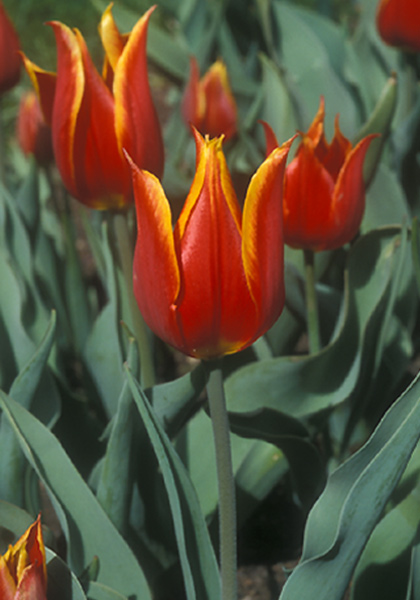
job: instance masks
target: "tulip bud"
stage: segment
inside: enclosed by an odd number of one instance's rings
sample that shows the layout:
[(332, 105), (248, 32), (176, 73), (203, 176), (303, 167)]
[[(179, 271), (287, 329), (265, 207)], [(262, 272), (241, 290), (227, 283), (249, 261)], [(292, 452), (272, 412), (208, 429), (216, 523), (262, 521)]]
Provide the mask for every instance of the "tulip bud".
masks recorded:
[(53, 154), (51, 129), (45, 122), (37, 96), (34, 91), (29, 91), (22, 95), (19, 107), (17, 126), (17, 136), (18, 142), (22, 150), (25, 155), (34, 155), (34, 156), (39, 165), (45, 165), (53, 160)]

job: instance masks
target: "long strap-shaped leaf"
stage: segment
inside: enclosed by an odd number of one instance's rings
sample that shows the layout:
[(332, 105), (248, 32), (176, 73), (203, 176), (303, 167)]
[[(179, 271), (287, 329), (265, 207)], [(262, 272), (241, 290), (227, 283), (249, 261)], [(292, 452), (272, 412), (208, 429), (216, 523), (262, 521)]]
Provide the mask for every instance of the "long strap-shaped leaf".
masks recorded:
[(220, 600), (220, 578), (214, 553), (210, 540), (205, 522), (195, 491), (183, 464), (155, 415), (152, 408), (138, 383), (127, 368), (127, 376), (133, 396), (157, 457), (167, 491), (172, 514), (187, 596), (188, 600)]
[(332, 474), (323, 493), (313, 508), (309, 516), (305, 533), (304, 548), (301, 561), (287, 582), (281, 595), (281, 600), (313, 600), (341, 600), (349, 582), (358, 559), (389, 497), (399, 480), (420, 437), (420, 375), (388, 411), (366, 444)]
[(55, 436), (31, 414), (0, 390), (0, 407), (12, 426), (28, 460), (45, 486), (52, 501), (69, 546), (68, 558), (70, 568), (79, 575), (94, 557), (98, 556), (100, 565), (98, 581), (135, 600), (151, 600), (150, 592), (143, 572), (130, 549), (110, 521), (94, 496), (73, 465)]

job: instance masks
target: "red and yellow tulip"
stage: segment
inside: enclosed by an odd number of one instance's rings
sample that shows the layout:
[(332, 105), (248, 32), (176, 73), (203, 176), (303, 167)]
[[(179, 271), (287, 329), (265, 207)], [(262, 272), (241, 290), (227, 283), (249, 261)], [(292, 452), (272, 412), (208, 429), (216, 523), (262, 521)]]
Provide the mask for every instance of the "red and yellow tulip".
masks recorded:
[(40, 518), (38, 518), (21, 537), (14, 546), (10, 546), (6, 553), (0, 557), (0, 599), (5, 600), (46, 600), (47, 577), (45, 549), (43, 541)]
[(20, 45), (17, 33), (0, 0), (0, 95), (12, 88), (18, 83), (20, 76), (21, 61), (19, 54)]
[(201, 80), (197, 60), (192, 56), (190, 63), (190, 77), (185, 90), (182, 103), (182, 113), (185, 122), (188, 126), (192, 125), (199, 131), (212, 137), (224, 135), (226, 140), (231, 138), (237, 133), (237, 106), (230, 87), (226, 66), (221, 60), (216, 61), (210, 68)]
[(418, 0), (381, 0), (378, 5), (376, 17), (377, 27), (382, 39), (389, 45), (403, 49), (416, 52), (420, 52), (420, 4)]
[(25, 155), (33, 155), (40, 165), (45, 165), (53, 160), (53, 155), (51, 131), (50, 127), (46, 123), (36, 93), (32, 90), (23, 93), (20, 101), (16, 131), (19, 145)]
[(290, 142), (273, 150), (254, 175), (249, 184), (242, 215), (222, 150), (222, 137), (214, 139), (204, 138), (194, 129), (197, 154), (195, 175), (183, 209), (173, 232), (170, 206), (160, 183), (156, 177), (131, 163), (137, 214), (138, 237), (134, 259), (134, 290), (139, 307), (150, 328), (165, 341), (188, 355), (208, 359), (239, 351), (247, 347), (268, 330), (280, 315), (284, 304), (284, 282), (282, 212), (283, 175)]
[[(284, 233), (285, 243), (295, 248), (317, 251), (337, 248), (352, 240), (358, 231), (365, 209), (365, 186), (363, 178), (363, 164), (370, 142), (375, 136), (371, 135), (364, 138), (354, 148), (348, 139), (341, 133), (337, 115), (335, 123), (335, 133), (331, 143), (327, 143), (324, 133), (324, 120), (325, 114), (324, 99), (321, 98), (320, 107), (311, 125), (305, 134), (300, 134), (302, 139), (295, 156), (286, 170), (283, 204), (284, 212)], [(266, 128), (267, 148), (268, 152), (275, 143), (274, 135)]]
[(99, 74), (93, 63), (81, 33), (58, 22), (50, 22), (55, 35), (57, 48), (57, 75), (44, 71), (25, 58), (25, 64), (40, 98), (40, 102), (47, 121), (51, 123), (55, 159), (65, 186), (74, 197), (92, 208), (107, 209), (116, 209), (132, 202), (131, 175), (123, 154), (124, 148), (141, 167), (161, 177), (163, 169), (163, 144), (160, 126), (152, 98), (148, 79), (146, 45), (148, 24), (153, 8), (146, 12), (128, 36), (122, 36), (118, 30), (109, 7), (103, 15), (99, 29), (106, 55), (104, 77)]

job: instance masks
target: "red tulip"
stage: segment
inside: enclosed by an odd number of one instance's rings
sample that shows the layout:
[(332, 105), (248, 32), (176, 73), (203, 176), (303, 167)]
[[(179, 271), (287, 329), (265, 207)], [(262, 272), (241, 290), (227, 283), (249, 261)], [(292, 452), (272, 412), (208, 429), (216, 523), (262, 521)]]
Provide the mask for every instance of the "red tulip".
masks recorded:
[[(351, 142), (340, 132), (337, 115), (335, 123), (335, 136), (329, 145), (324, 137), (324, 101), (322, 97), (318, 112), (306, 134), (301, 134), (302, 140), (294, 158), (286, 170), (283, 207), (284, 211), (284, 242), (292, 247), (317, 251), (337, 248), (352, 240), (358, 231), (365, 210), (365, 186), (363, 178), (363, 164), (370, 142), (375, 136), (371, 135), (364, 138), (353, 148)], [(267, 137), (267, 145), (268, 151), (274, 142), (271, 133)]]
[(419, 0), (381, 0), (378, 5), (376, 17), (377, 27), (382, 39), (389, 45), (416, 52), (420, 52), (420, 4)]
[(55, 159), (65, 185), (73, 196), (92, 208), (107, 209), (121, 208), (132, 201), (132, 192), (130, 171), (123, 156), (124, 148), (140, 166), (161, 177), (163, 169), (163, 145), (160, 126), (152, 99), (148, 80), (146, 48), (147, 28), (153, 7), (137, 22), (130, 34), (124, 38), (118, 31), (109, 8), (104, 13), (100, 26), (100, 33), (104, 44), (108, 69), (105, 80), (98, 73), (92, 61), (83, 38), (78, 30), (73, 31), (59, 22), (50, 22), (56, 37), (58, 59), (56, 84), (54, 74), (45, 72), (26, 60), (25, 64), (39, 94), (44, 114), (51, 122)]
[(13, 25), (8, 16), (0, 0), (0, 95), (12, 88), (18, 83), (20, 76), (21, 61), (18, 53), (20, 46), (18, 37)]
[(281, 199), (285, 164), (290, 142), (274, 149), (254, 175), (249, 185), (242, 215), (233, 187), (222, 149), (222, 137), (211, 140), (194, 131), (197, 151), (196, 173), (184, 207), (173, 231), (170, 207), (160, 183), (156, 177), (138, 167), (131, 161), (137, 214), (138, 236), (134, 259), (134, 290), (139, 307), (150, 328), (165, 341), (185, 353), (195, 357), (207, 359), (239, 351), (249, 346), (273, 324), (281, 313), (284, 302), (282, 204)]
[(203, 134), (207, 134), (211, 137), (216, 137), (223, 134), (226, 140), (231, 138), (237, 133), (237, 110), (235, 100), (231, 91), (226, 67), (221, 60), (216, 61), (200, 81), (199, 76), (199, 69), (196, 59), (192, 56), (190, 64), (190, 77), (183, 97), (182, 108), (183, 118), (188, 126), (192, 125)]
[(32, 90), (23, 94), (20, 101), (17, 124), (17, 139), (22, 150), (25, 155), (34, 155), (37, 162), (42, 165), (46, 165), (53, 160), (53, 154), (51, 132), (50, 128), (46, 123), (36, 93)]
[(0, 600), (46, 600), (47, 576), (45, 551), (42, 534), (40, 518), (38, 518), (15, 544), (9, 547), (8, 551), (0, 557)]

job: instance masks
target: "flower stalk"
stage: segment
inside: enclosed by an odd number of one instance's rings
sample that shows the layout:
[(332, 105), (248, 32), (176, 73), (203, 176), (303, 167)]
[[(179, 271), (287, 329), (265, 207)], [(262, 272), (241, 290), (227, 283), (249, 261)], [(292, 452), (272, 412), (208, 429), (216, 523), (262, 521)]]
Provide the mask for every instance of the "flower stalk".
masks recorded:
[(219, 497), (219, 533), (222, 594), (222, 600), (237, 600), (237, 560), (236, 537), (236, 505), (235, 486), (232, 462), (229, 424), (224, 391), (221, 360), (215, 360), (210, 363), (210, 371), (207, 386), (207, 391), (214, 439)]
[(315, 254), (312, 250), (304, 249), (305, 283), (305, 289), (307, 316), (307, 323), (309, 342), (309, 349), (311, 354), (319, 352), (321, 348), (318, 308), (316, 293), (314, 260)]

